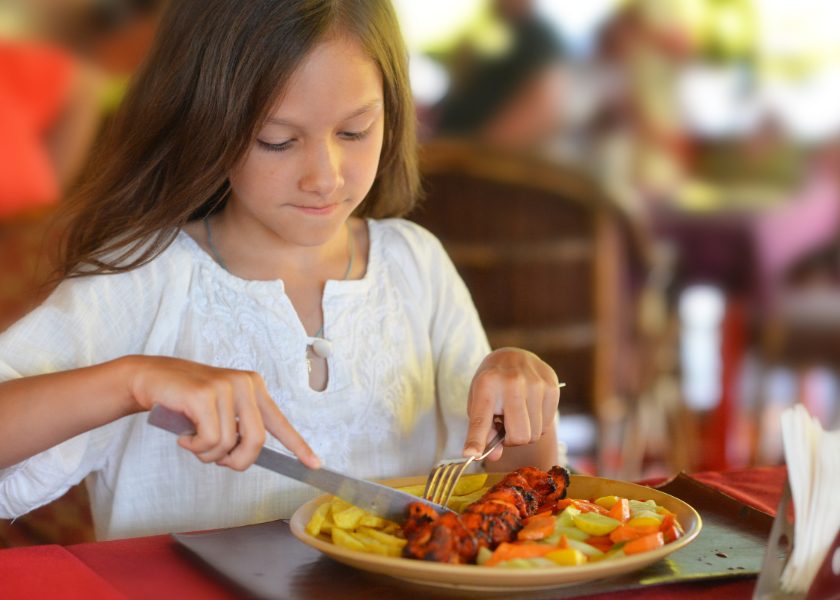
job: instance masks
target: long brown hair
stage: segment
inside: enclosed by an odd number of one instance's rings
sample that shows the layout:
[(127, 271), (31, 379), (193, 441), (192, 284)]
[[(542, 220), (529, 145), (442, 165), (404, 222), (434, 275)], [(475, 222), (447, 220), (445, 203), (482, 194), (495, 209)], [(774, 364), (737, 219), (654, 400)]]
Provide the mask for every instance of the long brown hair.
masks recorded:
[(414, 109), (409, 88), (406, 52), (391, 0), (173, 0), (165, 15), (152, 49), (133, 79), (123, 103), (92, 158), (88, 172), (68, 205), (73, 218), (65, 237), (58, 278), (129, 271), (151, 261), (169, 245), (186, 223), (222, 208), (229, 193), (228, 174), (245, 155), (296, 68), (316, 45), (341, 32), (352, 35), (381, 69), (384, 89), (385, 131), (378, 173), (370, 192), (355, 214), (377, 218), (405, 215), (415, 204), (419, 191)]

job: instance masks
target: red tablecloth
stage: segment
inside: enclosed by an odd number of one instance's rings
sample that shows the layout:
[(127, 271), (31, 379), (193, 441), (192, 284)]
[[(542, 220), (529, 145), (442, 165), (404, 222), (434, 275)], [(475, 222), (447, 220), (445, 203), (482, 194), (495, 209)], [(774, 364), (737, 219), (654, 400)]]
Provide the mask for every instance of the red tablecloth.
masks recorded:
[[(0, 598), (11, 600), (50, 600), (59, 599), (112, 600), (233, 600), (243, 597), (222, 581), (209, 569), (189, 558), (168, 535), (143, 538), (86, 544), (67, 547), (45, 546), (0, 551)], [(756, 508), (774, 515), (786, 477), (785, 468), (762, 468), (693, 475), (696, 479)], [(641, 590), (632, 590), (586, 597), (591, 600), (651, 600), (697, 600), (701, 599), (728, 600), (750, 598), (755, 584), (754, 579), (735, 582), (711, 584), (676, 584)]]

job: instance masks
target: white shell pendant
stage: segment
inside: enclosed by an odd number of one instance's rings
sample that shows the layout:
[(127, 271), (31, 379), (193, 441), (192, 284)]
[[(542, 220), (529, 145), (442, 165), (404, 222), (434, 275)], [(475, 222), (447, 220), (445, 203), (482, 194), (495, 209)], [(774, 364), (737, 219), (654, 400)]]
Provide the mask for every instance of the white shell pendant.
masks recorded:
[(332, 347), (330, 342), (324, 339), (318, 338), (313, 341), (312, 345), (312, 349), (314, 354), (322, 358), (329, 358), (332, 354)]

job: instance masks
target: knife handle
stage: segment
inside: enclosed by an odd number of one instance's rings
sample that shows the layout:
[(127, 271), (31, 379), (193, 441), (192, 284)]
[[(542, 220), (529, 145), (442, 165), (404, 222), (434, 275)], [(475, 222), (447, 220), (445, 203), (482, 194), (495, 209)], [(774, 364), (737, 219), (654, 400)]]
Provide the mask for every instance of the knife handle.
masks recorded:
[(180, 436), (185, 435), (195, 435), (197, 431), (194, 423), (186, 416), (178, 412), (168, 409), (161, 405), (155, 404), (149, 413), (148, 418), (148, 424), (152, 425)]

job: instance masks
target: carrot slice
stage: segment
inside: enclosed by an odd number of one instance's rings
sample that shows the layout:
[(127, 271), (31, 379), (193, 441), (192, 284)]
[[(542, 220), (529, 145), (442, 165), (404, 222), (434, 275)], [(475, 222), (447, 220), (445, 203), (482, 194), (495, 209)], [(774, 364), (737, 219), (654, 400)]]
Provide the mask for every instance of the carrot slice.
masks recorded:
[(527, 525), (534, 520), (542, 518), (548, 518), (552, 517), (552, 513), (549, 511), (542, 511), (541, 511), (533, 515), (522, 520), (523, 525)]
[(557, 550), (556, 546), (537, 544), (528, 544), (512, 543), (502, 542), (496, 549), (484, 565), (486, 568), (502, 562), (519, 558), (531, 558), (540, 557), (550, 552)]
[(647, 535), (628, 542), (624, 547), (625, 554), (629, 555), (652, 550), (664, 546), (665, 542), (663, 533), (659, 532), (658, 533)]
[(681, 537), (685, 533), (677, 520), (675, 515), (671, 514), (667, 514), (663, 520), (659, 530), (664, 534), (665, 544), (670, 543)]
[(552, 516), (538, 518), (532, 517), (524, 527), (517, 534), (517, 540), (539, 540), (553, 534), (555, 526), (555, 520)]
[(575, 500), (575, 506), (580, 509), (582, 513), (595, 512), (604, 515), (608, 515), (609, 511), (605, 508), (592, 502), (590, 502), (583, 500)]
[(610, 539), (615, 543), (627, 542), (638, 538), (642, 535), (637, 528), (631, 527), (626, 525), (622, 525), (609, 534)]
[(608, 516), (619, 521), (623, 524), (626, 524), (630, 518), (630, 513), (629, 500), (622, 498), (608, 511)]
[(568, 540), (565, 534), (561, 534), (560, 540), (557, 545), (557, 548), (562, 549), (570, 549), (570, 544), (569, 546)]
[(605, 552), (609, 550), (614, 544), (609, 535), (603, 536), (593, 536), (586, 539), (584, 542), (596, 548)]

